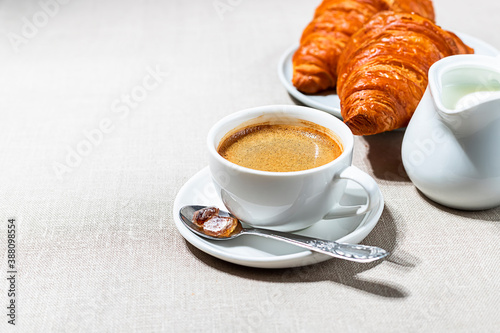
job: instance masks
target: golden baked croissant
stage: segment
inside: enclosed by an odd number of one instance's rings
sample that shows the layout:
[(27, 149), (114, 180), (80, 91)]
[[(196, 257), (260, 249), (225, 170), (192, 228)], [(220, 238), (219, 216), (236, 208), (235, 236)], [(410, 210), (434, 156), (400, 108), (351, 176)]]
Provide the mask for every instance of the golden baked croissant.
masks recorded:
[(360, 29), (374, 15), (378, 12), (386, 10), (392, 10), (396, 12), (415, 12), (434, 21), (434, 12), (431, 0), (324, 0), (317, 8), (313, 19), (304, 30), (300, 41), (300, 45), (293, 57), (293, 75), (292, 82), (299, 91), (309, 94), (336, 87), (337, 77), (337, 63), (340, 55), (351, 35)]
[(383, 12), (374, 16), (363, 28), (353, 35), (339, 59), (337, 91), (341, 104), (341, 115), (354, 134), (361, 135), (374, 134), (399, 128), (407, 125), (425, 91), (428, 81), (428, 70), (433, 63), (444, 57), (457, 54), (473, 53), (473, 49), (464, 44), (455, 34), (442, 29), (429, 20), (417, 15), (405, 13)]

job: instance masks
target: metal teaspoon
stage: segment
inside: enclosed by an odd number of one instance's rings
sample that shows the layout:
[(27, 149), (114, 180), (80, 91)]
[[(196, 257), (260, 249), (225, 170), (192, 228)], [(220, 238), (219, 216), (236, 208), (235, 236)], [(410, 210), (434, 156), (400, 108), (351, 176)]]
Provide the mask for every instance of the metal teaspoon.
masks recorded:
[[(381, 259), (391, 254), (383, 249), (378, 247), (356, 244), (338, 243), (338, 242), (313, 238), (296, 234), (256, 228), (246, 228), (242, 227), (241, 222), (237, 219), (237, 225), (233, 232), (227, 237), (216, 237), (205, 234), (202, 229), (192, 222), (193, 216), (195, 212), (207, 206), (189, 205), (181, 208), (179, 212), (180, 217), (185, 226), (194, 233), (202, 237), (212, 240), (227, 240), (235, 238), (245, 234), (260, 236), (286, 242), (291, 244), (334, 257), (351, 261), (366, 263)], [(219, 216), (232, 216), (227, 212), (220, 210)]]

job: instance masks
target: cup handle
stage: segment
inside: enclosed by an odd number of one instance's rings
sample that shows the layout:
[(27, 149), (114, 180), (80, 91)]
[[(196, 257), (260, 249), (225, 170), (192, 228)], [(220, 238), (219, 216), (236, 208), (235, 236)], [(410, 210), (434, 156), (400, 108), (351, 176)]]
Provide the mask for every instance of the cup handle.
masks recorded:
[(323, 219), (332, 219), (353, 216), (364, 214), (374, 208), (378, 204), (380, 195), (378, 186), (374, 179), (358, 168), (354, 166), (347, 166), (344, 170), (334, 177), (334, 182), (341, 179), (350, 180), (356, 182), (364, 189), (367, 194), (367, 202), (363, 205), (348, 206), (338, 205), (325, 215)]

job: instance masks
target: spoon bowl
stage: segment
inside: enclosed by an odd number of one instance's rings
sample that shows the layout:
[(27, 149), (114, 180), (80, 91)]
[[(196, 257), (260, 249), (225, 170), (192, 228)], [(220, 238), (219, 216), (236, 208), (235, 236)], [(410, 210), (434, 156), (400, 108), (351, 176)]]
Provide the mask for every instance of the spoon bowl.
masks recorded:
[[(181, 208), (179, 212), (180, 218), (185, 226), (194, 233), (201, 237), (208, 239), (217, 241), (230, 240), (245, 234), (250, 235), (254, 235), (269, 238), (281, 241), (334, 257), (351, 261), (366, 263), (378, 260), (388, 256), (390, 253), (378, 247), (356, 244), (339, 243), (334, 241), (313, 238), (296, 234), (249, 227), (243, 227), (240, 220), (237, 220), (236, 228), (226, 237), (216, 237), (205, 234), (202, 228), (193, 223), (193, 214), (197, 211), (207, 207), (205, 206), (193, 205), (189, 205)], [(219, 216), (233, 217), (230, 213), (219, 210)]]

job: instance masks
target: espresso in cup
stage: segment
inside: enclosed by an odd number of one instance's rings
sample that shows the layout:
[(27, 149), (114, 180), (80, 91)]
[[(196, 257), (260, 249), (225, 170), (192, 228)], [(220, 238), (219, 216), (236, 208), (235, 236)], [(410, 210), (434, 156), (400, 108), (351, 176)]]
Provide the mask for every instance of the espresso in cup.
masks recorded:
[[(352, 216), (361, 216), (377, 206), (382, 197), (375, 181), (368, 175), (351, 164), (355, 139), (349, 128), (339, 119), (325, 112), (305, 107), (293, 105), (270, 105), (235, 112), (218, 121), (210, 130), (207, 137), (210, 173), (215, 189), (223, 204), (232, 215), (252, 226), (282, 231), (294, 231), (308, 227), (321, 220)], [(342, 205), (341, 200), (345, 192), (347, 181), (352, 181), (360, 185), (366, 193), (366, 204)]]
[(337, 135), (327, 128), (305, 120), (295, 119), (290, 121), (282, 120), (278, 123), (264, 122), (243, 126), (232, 130), (223, 137), (217, 149), (220, 155), (231, 162), (251, 169), (274, 172), (290, 172), (311, 169), (331, 162), (341, 155), (343, 151), (343, 147)]

